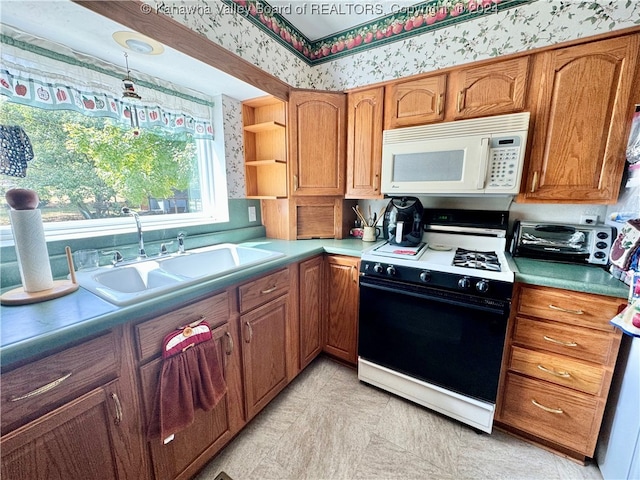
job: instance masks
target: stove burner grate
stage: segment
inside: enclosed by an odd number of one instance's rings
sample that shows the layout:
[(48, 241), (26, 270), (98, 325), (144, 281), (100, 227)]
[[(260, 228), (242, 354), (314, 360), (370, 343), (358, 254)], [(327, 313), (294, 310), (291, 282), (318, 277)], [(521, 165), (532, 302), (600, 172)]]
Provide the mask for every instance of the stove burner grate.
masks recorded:
[(501, 271), (501, 266), (496, 253), (492, 251), (486, 252), (469, 250), (461, 248), (457, 248), (452, 262), (453, 266), (470, 268), (482, 270)]

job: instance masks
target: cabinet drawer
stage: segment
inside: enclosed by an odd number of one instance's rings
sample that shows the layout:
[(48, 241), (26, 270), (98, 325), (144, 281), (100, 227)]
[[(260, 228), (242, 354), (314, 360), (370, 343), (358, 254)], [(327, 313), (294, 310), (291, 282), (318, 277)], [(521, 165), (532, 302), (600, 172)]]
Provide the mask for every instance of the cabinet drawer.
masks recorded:
[(203, 319), (208, 322), (212, 329), (227, 322), (230, 316), (229, 294), (225, 291), (201, 301), (179, 309), (135, 326), (138, 357), (142, 362), (161, 353), (163, 340), (166, 335), (177, 328), (198, 320)]
[(243, 313), (248, 311), (288, 292), (290, 287), (289, 276), (289, 269), (284, 269), (243, 285), (239, 287), (240, 312)]
[(1, 424), (3, 434), (87, 392), (116, 378), (119, 372), (119, 352), (115, 334), (111, 332), (107, 334), (21, 367), (2, 375), (1, 379), (2, 389), (0, 405), (2, 416)]
[(597, 363), (608, 364), (615, 359), (620, 336), (614, 332), (608, 333), (599, 330), (583, 328), (554, 322), (549, 322), (517, 316), (513, 336), (513, 342), (522, 346), (537, 349), (541, 349)]
[(571, 390), (536, 380), (527, 379), (511, 373), (507, 373), (504, 391), (504, 405), (502, 411), (502, 420), (517, 428), (566, 447), (587, 456), (592, 456), (600, 423), (600, 417), (596, 414), (597, 400), (593, 397)]
[(598, 395), (602, 389), (605, 377), (605, 367), (590, 364), (559, 355), (525, 349), (512, 346), (509, 368), (513, 371), (575, 389), (589, 394)]
[(520, 294), (518, 306), (518, 313), (575, 325), (586, 326), (612, 332), (615, 328), (608, 323), (618, 312), (619, 306), (625, 303), (622, 299), (578, 292), (570, 292), (551, 288), (522, 286), (520, 290)]

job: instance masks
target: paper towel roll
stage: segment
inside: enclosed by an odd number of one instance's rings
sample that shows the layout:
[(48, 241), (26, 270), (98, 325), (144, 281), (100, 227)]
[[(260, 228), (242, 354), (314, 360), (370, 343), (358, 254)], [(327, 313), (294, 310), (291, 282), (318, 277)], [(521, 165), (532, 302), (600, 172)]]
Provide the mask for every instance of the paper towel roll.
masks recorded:
[(20, 273), (24, 290), (28, 292), (36, 292), (53, 288), (53, 281), (40, 210), (13, 210), (9, 211)]

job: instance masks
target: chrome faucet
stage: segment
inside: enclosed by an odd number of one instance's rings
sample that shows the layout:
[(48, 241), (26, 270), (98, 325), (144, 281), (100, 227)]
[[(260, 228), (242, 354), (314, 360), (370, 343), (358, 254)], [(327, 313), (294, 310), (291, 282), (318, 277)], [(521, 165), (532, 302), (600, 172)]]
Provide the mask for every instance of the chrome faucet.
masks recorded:
[(142, 227), (138, 213), (134, 211), (127, 207), (123, 207), (121, 210), (121, 214), (133, 216), (136, 222), (138, 238), (139, 249), (138, 254), (138, 259), (145, 258), (147, 257), (144, 247)]

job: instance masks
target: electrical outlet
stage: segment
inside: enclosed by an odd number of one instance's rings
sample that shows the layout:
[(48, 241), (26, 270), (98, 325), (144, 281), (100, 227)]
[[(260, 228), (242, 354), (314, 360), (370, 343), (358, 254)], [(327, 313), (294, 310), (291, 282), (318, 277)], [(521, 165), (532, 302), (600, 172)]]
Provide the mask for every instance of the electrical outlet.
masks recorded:
[(589, 225), (594, 225), (596, 224), (598, 219), (598, 215), (592, 214), (582, 214), (580, 218), (580, 224)]
[(249, 222), (254, 222), (257, 220), (256, 211), (256, 207), (254, 206), (249, 206), (248, 208), (248, 212)]

